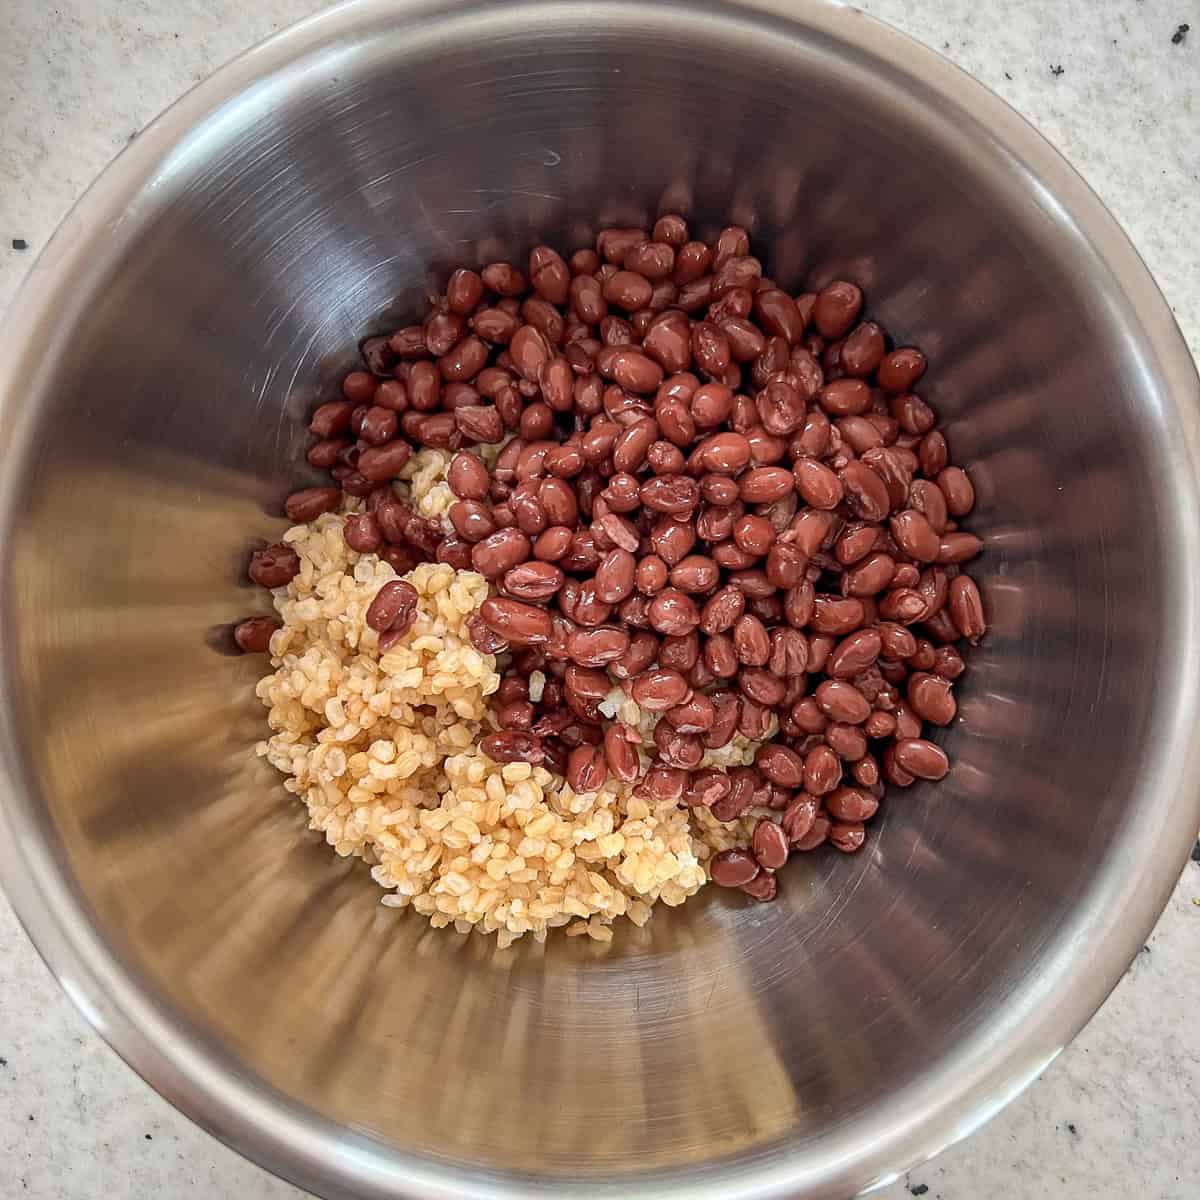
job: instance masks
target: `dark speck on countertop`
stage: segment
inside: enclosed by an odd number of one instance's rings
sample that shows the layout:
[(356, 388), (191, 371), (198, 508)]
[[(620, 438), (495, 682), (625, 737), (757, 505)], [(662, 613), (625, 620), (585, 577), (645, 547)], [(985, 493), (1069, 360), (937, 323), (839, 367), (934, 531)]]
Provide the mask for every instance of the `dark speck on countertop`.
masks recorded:
[(924, 1196), (929, 1190), (928, 1184), (917, 1184), (907, 1187), (912, 1196)]
[(1078, 1136), (1078, 1131), (1076, 1125), (1073, 1123), (1068, 1123), (1067, 1128), (1070, 1134), (1074, 1136)]
[(1054, 64), (1050, 66), (1050, 73), (1056, 77), (1061, 76), (1064, 72), (1065, 68), (1061, 64)]
[(1186, 23), (1182, 23), (1177, 28), (1171, 38), (1171, 44), (1178, 45), (1185, 41), (1186, 36), (1190, 30), (1190, 26)]
[(11, 241), (11, 249), (18, 251), (22, 251), (28, 249), (28, 242), (22, 238), (13, 238)]

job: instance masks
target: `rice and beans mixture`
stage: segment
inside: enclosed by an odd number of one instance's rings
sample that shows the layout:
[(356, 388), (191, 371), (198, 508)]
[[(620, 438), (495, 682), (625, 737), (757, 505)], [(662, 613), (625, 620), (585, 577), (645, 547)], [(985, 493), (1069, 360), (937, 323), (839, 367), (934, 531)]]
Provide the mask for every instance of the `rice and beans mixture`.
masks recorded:
[(495, 933), (500, 945), (555, 928), (609, 942), (618, 916), (643, 925), (657, 901), (677, 906), (709, 881), (769, 901), (791, 854), (861, 849), (886, 790), (945, 776), (949, 759), (925, 728), (951, 724), (964, 649), (986, 633), (980, 591), (963, 567), (982, 547), (959, 523), (974, 506), (974, 491), (917, 391), (926, 359), (864, 316), (861, 289), (844, 280), (793, 297), (765, 276), (745, 230), (730, 226), (706, 244), (672, 214), (647, 229), (610, 229), (568, 258), (539, 245), (523, 268), (509, 262), (455, 271), (424, 321), (362, 343), (362, 364), (312, 416), (309, 462), (331, 479), (287, 498), (291, 527), (279, 543), (253, 552), (249, 577), (271, 591), (277, 617), (250, 617), (234, 630), (243, 651), (269, 653), (271, 671), (257, 686), (273, 732), (259, 747), (336, 852), (364, 858), (390, 907), (413, 907), (435, 926)]

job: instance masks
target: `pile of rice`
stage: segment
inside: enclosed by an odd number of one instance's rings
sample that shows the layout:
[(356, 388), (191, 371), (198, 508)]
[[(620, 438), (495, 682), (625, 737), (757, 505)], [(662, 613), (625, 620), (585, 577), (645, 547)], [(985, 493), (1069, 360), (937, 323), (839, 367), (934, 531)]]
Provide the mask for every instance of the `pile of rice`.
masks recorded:
[[(396, 573), (375, 555), (358, 555), (345, 544), (341, 526), (353, 507), (289, 529), (283, 539), (300, 555), (300, 572), (273, 595), (283, 626), (270, 640), (272, 673), (260, 680), (256, 692), (266, 706), (272, 735), (256, 749), (285, 776), (285, 787), (306, 803), (311, 823), (341, 855), (364, 858), (390, 907), (413, 907), (435, 926), (495, 933), (502, 948), (528, 932), (540, 941), (555, 926), (607, 943), (618, 916), (643, 926), (656, 902), (678, 906), (707, 881), (706, 863), (716, 851), (748, 842), (754, 819), (722, 824), (707, 812), (646, 800), (610, 778), (602, 791), (578, 795), (558, 776), (540, 766), (495, 763), (478, 749), (479, 739), (495, 729), (488, 698), (500, 685), (496, 657), (474, 649), (465, 624), (490, 592), (483, 576), (425, 562), (404, 576), (420, 594), (418, 619), (412, 629), (382, 657), (364, 615), (378, 589)], [(406, 469), (412, 499), (424, 515), (439, 519), (453, 499), (443, 481), (449, 455), (425, 450)], [(756, 747), (740, 737), (707, 757), (704, 765), (729, 766), (751, 761)], [(649, 738), (654, 720), (621, 694), (619, 716)]]

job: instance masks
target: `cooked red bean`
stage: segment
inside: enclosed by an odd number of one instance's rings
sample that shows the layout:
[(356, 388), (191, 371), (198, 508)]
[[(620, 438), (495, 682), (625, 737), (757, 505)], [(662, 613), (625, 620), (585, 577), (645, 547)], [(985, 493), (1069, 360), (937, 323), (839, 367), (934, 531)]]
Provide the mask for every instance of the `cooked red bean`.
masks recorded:
[(785, 682), (766, 669), (760, 667), (744, 666), (738, 671), (738, 686), (745, 697), (767, 708), (771, 708), (783, 702), (787, 692), (787, 688)]
[(533, 545), (533, 557), (544, 562), (557, 562), (564, 558), (570, 548), (574, 535), (570, 528), (563, 526), (553, 526), (540, 533)]
[(653, 712), (663, 712), (680, 704), (687, 698), (691, 690), (684, 676), (674, 670), (658, 668), (644, 673), (633, 680), (630, 693), (640, 707)]
[(845, 493), (847, 504), (853, 514), (864, 522), (881, 522), (889, 511), (891, 504), (887, 488), (882, 478), (873, 470), (862, 462), (854, 461), (845, 465), (838, 474)]
[[(375, 376), (368, 372), (356, 371), (347, 374), (343, 380), (342, 387), (343, 395), (354, 406), (371, 400), (380, 382)], [(314, 419), (329, 405), (325, 405), (314, 414)], [(346, 424), (340, 425), (340, 429), (348, 427), (348, 411), (346, 417)], [(313, 432), (321, 432), (317, 428)], [(338, 417), (339, 423), (342, 418)]]
[(660, 758), (666, 765), (690, 771), (698, 767), (703, 757), (704, 747), (702, 741), (697, 735), (685, 734), (678, 731), (665, 721), (660, 721), (655, 728), (653, 739)]
[(246, 653), (261, 653), (268, 650), (271, 637), (275, 631), (282, 627), (282, 623), (275, 617), (259, 616), (244, 620), (235, 626), (233, 633), (234, 639), (239, 649)]
[(818, 813), (814, 819), (807, 833), (796, 838), (792, 843), (792, 849), (801, 852), (810, 851), (825, 843), (828, 839), (832, 823), (824, 813)]
[(743, 550), (757, 557), (761, 557), (767, 554), (776, 537), (775, 531), (768, 519), (757, 515), (747, 514), (734, 523), (732, 532), (735, 543)]
[(833, 679), (850, 679), (864, 671), (876, 661), (882, 649), (882, 637), (877, 629), (865, 628), (852, 633), (841, 641), (832, 651), (826, 664), (826, 673)]
[(689, 777), (684, 770), (662, 764), (655, 764), (648, 771), (645, 778), (645, 784), (650, 795), (656, 802), (677, 801), (681, 799)]
[(699, 625), (700, 615), (695, 603), (688, 595), (675, 588), (667, 588), (656, 595), (650, 605), (649, 616), (651, 627), (661, 634), (676, 636), (687, 634)]
[(595, 584), (597, 598), (607, 604), (616, 604), (633, 593), (637, 563), (630, 552), (619, 547), (615, 547), (605, 555), (596, 571)]
[(704, 661), (709, 671), (718, 679), (732, 678), (738, 672), (739, 660), (732, 638), (724, 633), (717, 633), (707, 638), (703, 649)]
[[(693, 325), (691, 332), (691, 346), (693, 358), (702, 373), (717, 381), (723, 381), (725, 373), (731, 362), (731, 350), (728, 338), (716, 324), (708, 321), (700, 321)], [(693, 414), (697, 416), (698, 423), (704, 423), (696, 413), (693, 405)]]
[(809, 658), (808, 643), (804, 634), (785, 625), (780, 625), (770, 630), (771, 652), (766, 666), (771, 672), (788, 682), (790, 688), (797, 684), (805, 686), (807, 682), (803, 677), (807, 671)]
[(716, 710), (712, 700), (701, 693), (693, 693), (687, 700), (666, 712), (665, 717), (675, 729), (683, 733), (704, 734), (712, 729), (716, 718)]
[(842, 417), (860, 415), (868, 411), (871, 404), (871, 393), (869, 388), (861, 379), (843, 378), (832, 381), (821, 388), (818, 394), (818, 401), (827, 414), (834, 417)]
[(878, 802), (870, 793), (858, 788), (848, 787), (839, 787), (825, 798), (825, 805), (829, 814), (837, 822), (849, 823), (869, 820), (878, 810)]
[(459, 269), (452, 274), (447, 284), (446, 291), (447, 305), (451, 311), (464, 316), (472, 312), (482, 299), (484, 294), (484, 283), (475, 271), (467, 269)]
[(412, 447), (405, 441), (397, 439), (383, 446), (372, 447), (363, 451), (358, 458), (357, 470), (367, 480), (374, 482), (383, 482), (396, 478), (412, 456)]
[(503, 590), (514, 598), (527, 601), (546, 601), (560, 591), (563, 586), (565, 578), (562, 570), (550, 563), (539, 561), (529, 561), (514, 567), (507, 571), (503, 577)]
[(641, 503), (647, 508), (657, 512), (672, 514), (683, 514), (692, 512), (699, 502), (699, 487), (695, 480), (685, 475), (654, 476), (641, 485), (640, 492)]
[(765, 666), (770, 656), (771, 647), (770, 636), (766, 628), (758, 618), (749, 613), (745, 613), (735, 621), (732, 631), (732, 640), (739, 663), (746, 666), (757, 667)]
[(720, 852), (713, 859), (710, 865), (710, 873), (714, 882), (723, 887), (735, 888), (744, 886), (754, 880), (761, 870), (753, 854), (745, 850), (734, 849)]
[(904, 771), (917, 778), (935, 780), (943, 778), (949, 770), (948, 759), (944, 751), (934, 743), (924, 739), (914, 738), (897, 741), (894, 746), (895, 762)]
[(473, 334), (464, 338), (438, 358), (437, 366), (442, 379), (446, 381), (467, 381), (474, 377), (486, 364), (489, 352), (484, 342)]
[[(337, 467), (344, 462), (347, 452), (354, 453), (350, 448), (354, 445), (348, 438), (336, 437), (316, 442), (309, 448), (306, 457), (311, 466), (326, 470)], [(350, 468), (344, 466), (342, 469), (349, 473)]]
[(629, 270), (620, 270), (609, 276), (603, 286), (603, 294), (606, 301), (631, 313), (643, 307), (650, 301), (653, 290), (651, 282), (645, 277)]
[(840, 360), (841, 369), (848, 375), (855, 377), (864, 377), (873, 373), (878, 367), (885, 353), (885, 340), (881, 328), (873, 322), (867, 321), (857, 326), (847, 335), (841, 349)]
[(822, 336), (833, 339), (842, 337), (853, 327), (861, 310), (863, 299), (862, 291), (852, 283), (840, 281), (830, 284), (818, 293), (812, 311), (812, 318)]
[(949, 681), (919, 670), (908, 678), (906, 694), (908, 702), (915, 714), (922, 719), (936, 725), (943, 726), (950, 724), (956, 715), (957, 707)]
[(982, 541), (973, 534), (955, 531), (944, 535), (940, 540), (939, 549), (936, 561), (941, 564), (959, 564), (969, 561), (982, 552)]
[(530, 702), (523, 700), (513, 700), (499, 705), (496, 709), (496, 718), (502, 729), (526, 732), (532, 731), (535, 713), (534, 707)]
[(771, 782), (785, 788), (799, 788), (804, 780), (805, 763), (801, 756), (789, 747), (776, 743), (769, 743), (759, 748), (755, 760), (755, 766)]
[(447, 472), (447, 482), (450, 489), (459, 499), (481, 501), (487, 498), (490, 484), (490, 477), (483, 461), (474, 454), (461, 450), (453, 458)]
[(732, 782), (726, 773), (713, 769), (699, 770), (692, 774), (684, 790), (683, 801), (688, 807), (701, 807), (710, 808), (723, 802), (732, 790)]
[(780, 825), (766, 818), (761, 818), (756, 826), (752, 838), (752, 849), (756, 860), (764, 869), (775, 870), (785, 865), (789, 856), (789, 848), (788, 837)]
[(295, 522), (302, 523), (314, 520), (319, 516), (336, 508), (341, 500), (341, 489), (337, 487), (313, 487), (289, 495), (285, 503), (285, 510), (289, 519)]
[(893, 583), (896, 566), (895, 560), (888, 554), (881, 552), (872, 553), (846, 571), (842, 578), (842, 588), (847, 597), (863, 598), (874, 596)]
[(965, 672), (966, 667), (961, 655), (951, 646), (940, 646), (935, 653), (935, 663), (932, 669), (934, 673), (943, 678), (952, 681), (957, 679)]
[(569, 754), (564, 778), (576, 793), (591, 793), (599, 790), (603, 785), (607, 775), (606, 757), (602, 748), (585, 744), (574, 749)]
[(640, 351), (631, 347), (618, 349), (607, 361), (607, 369), (601, 371), (628, 391), (638, 394), (648, 394), (656, 391), (663, 379), (663, 368), (657, 361)]
[(936, 480), (937, 485), (944, 495), (948, 512), (956, 518), (968, 515), (974, 506), (975, 500), (974, 488), (965, 472), (960, 467), (948, 466), (938, 474)]
[(578, 503), (575, 491), (566, 481), (556, 478), (549, 478), (541, 481), (537, 489), (537, 497), (540, 508), (547, 522), (552, 525), (574, 527), (578, 517)]
[(925, 356), (918, 350), (913, 348), (901, 348), (884, 356), (878, 365), (876, 376), (880, 387), (885, 391), (892, 393), (908, 393), (924, 372), (926, 367)]
[(545, 758), (545, 751), (540, 737), (532, 734), (514, 731), (506, 731), (485, 736), (480, 743), (480, 748), (487, 756), (500, 763), (517, 762), (536, 764), (543, 762)]
[(747, 503), (769, 503), (789, 494), (795, 485), (792, 472), (784, 468), (767, 466), (754, 468), (745, 472), (739, 479), (739, 492), (741, 499)]
[(347, 545), (356, 552), (365, 554), (378, 552), (382, 544), (383, 536), (376, 516), (368, 511), (347, 518), (343, 531)]
[(862, 693), (849, 681), (828, 679), (818, 685), (814, 694), (821, 711), (834, 722), (855, 725), (860, 724), (866, 720), (871, 713), (871, 706)]
[(567, 640), (567, 652), (572, 661), (582, 666), (601, 667), (618, 660), (624, 656), (630, 645), (629, 635), (625, 630), (610, 626), (603, 626), (598, 628), (580, 629), (571, 633)]
[(411, 584), (403, 580), (391, 580), (384, 584), (376, 594), (366, 612), (365, 621), (370, 628), (379, 632), (390, 630), (407, 631), (415, 621), (418, 607), (419, 594)]
[(843, 496), (843, 485), (837, 474), (827, 466), (813, 458), (799, 458), (794, 465), (793, 471), (796, 487), (805, 502), (815, 508), (831, 511), (841, 503)]
[(910, 485), (908, 499), (909, 506), (924, 515), (931, 528), (940, 536), (945, 532), (949, 516), (944, 496), (940, 488), (928, 479), (916, 479)]
[(642, 418), (625, 427), (616, 437), (612, 451), (612, 465), (618, 473), (627, 473), (636, 472), (644, 463), (648, 450), (658, 437), (658, 425), (652, 418)]
[(709, 635), (722, 633), (732, 628), (745, 609), (745, 595), (738, 589), (727, 586), (714, 593), (705, 603), (699, 624), (701, 631)]
[(841, 763), (832, 749), (825, 745), (818, 745), (809, 751), (804, 761), (804, 790), (815, 796), (822, 796), (833, 790), (837, 785), (842, 773)]
[(772, 871), (764, 870), (755, 878), (741, 886), (740, 890), (753, 899), (760, 902), (769, 902), (776, 897), (778, 890), (778, 883), (776, 875)]
[(528, 288), (528, 281), (523, 273), (509, 262), (495, 262), (484, 267), (481, 274), (483, 284), (489, 289), (503, 296), (514, 297), (523, 293)]
[(627, 739), (625, 728), (618, 724), (611, 724), (604, 732), (604, 749), (609, 771), (621, 782), (630, 783), (636, 780), (640, 771), (640, 762), (636, 747)]
[[(734, 432), (720, 432), (705, 438), (698, 448), (705, 467), (718, 476), (731, 476), (742, 470), (750, 461), (751, 449), (749, 441), (742, 434)], [(713, 503), (728, 504), (737, 498), (738, 492), (736, 485), (730, 490), (728, 486), (713, 482), (708, 489), (717, 488), (716, 494), (706, 494), (704, 498)]]
[(867, 736), (874, 739), (879, 739), (892, 736), (896, 730), (896, 720), (891, 713), (878, 710), (874, 710), (863, 725), (863, 729)]
[(647, 597), (656, 594), (666, 586), (669, 576), (669, 569), (665, 561), (655, 553), (642, 558), (636, 565), (634, 582), (636, 590)]
[(986, 631), (986, 624), (981, 597), (977, 585), (969, 576), (959, 575), (950, 581), (948, 603), (951, 618), (959, 634), (973, 644), (977, 643)]
[(820, 811), (820, 802), (818, 798), (802, 792), (784, 810), (781, 825), (790, 845), (794, 848), (810, 833)]
[(472, 549), (472, 561), (475, 569), (489, 579), (497, 578), (513, 567), (529, 559), (532, 548), (529, 537), (516, 528), (502, 528), (477, 543)]
[(250, 579), (261, 586), (271, 589), (287, 585), (300, 571), (300, 562), (298, 554), (288, 544), (278, 543), (254, 552), (251, 556), (248, 571)]
[(796, 387), (784, 380), (773, 380), (757, 396), (757, 408), (762, 424), (768, 433), (778, 436), (787, 435), (799, 430), (805, 423), (806, 415), (805, 396)]
[(548, 642), (552, 632), (552, 619), (547, 611), (532, 604), (502, 597), (490, 597), (481, 604), (480, 614), (490, 629), (510, 644), (524, 645)]
[(713, 559), (702, 555), (688, 555), (672, 568), (669, 576), (672, 587), (686, 593), (702, 594), (711, 591), (721, 577), (719, 567)]
[(860, 849), (865, 841), (865, 830), (861, 822), (839, 822), (835, 821), (828, 830), (828, 840), (836, 849), (844, 853), (853, 853)]
[[(351, 400), (326, 402), (315, 410), (309, 424), (310, 431), (322, 439), (327, 439), (346, 432), (350, 427), (351, 416), (356, 406)], [(361, 373), (369, 380), (374, 378)]]
[(851, 763), (863, 757), (867, 752), (868, 748), (866, 736), (861, 727), (855, 724), (844, 723), (834, 721), (825, 729), (824, 740), (844, 762)]

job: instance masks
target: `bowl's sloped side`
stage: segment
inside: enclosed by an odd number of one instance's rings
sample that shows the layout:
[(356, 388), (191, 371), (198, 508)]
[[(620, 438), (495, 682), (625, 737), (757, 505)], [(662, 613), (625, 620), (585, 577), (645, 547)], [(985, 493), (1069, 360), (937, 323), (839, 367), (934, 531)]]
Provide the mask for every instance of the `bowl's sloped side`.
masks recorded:
[[(770, 6), (512, 4), (496, 7), (357, 4), (317, 18), (232, 64), (170, 111), (120, 158), (73, 213), (22, 291), (0, 360), (0, 613), (5, 671), (0, 867), (20, 916), (72, 995), (146, 1078), (222, 1137), (275, 1170), (328, 1195), (638, 1194), (737, 1197), (824, 1195), (861, 1189), (968, 1131), (1049, 1060), (1103, 1000), (1161, 909), (1198, 821), (1190, 715), (1196, 703), (1196, 374), (1163, 301), (1119, 229), (1069, 167), (1006, 107), (938, 58), (854, 12), (804, 0), (783, 19)], [(357, 337), (417, 312), (426, 286), (453, 265), (524, 254), (539, 240), (575, 247), (604, 223), (640, 222), (663, 210), (683, 210), (701, 232), (745, 222), (784, 287), (856, 278), (882, 321), (930, 355), (927, 395), (976, 483), (990, 633), (961, 688), (961, 722), (944, 739), (957, 765), (943, 785), (892, 795), (867, 851), (852, 859), (822, 854), (788, 868), (779, 904), (752, 908), (709, 897), (620, 935), (607, 953), (561, 939), (503, 954), (380, 910), (366, 874), (332, 857), (249, 748), (263, 730), (251, 661), (214, 654), (215, 631), (262, 601), (241, 581), (247, 547), (281, 528), (273, 514), (302, 461), (303, 415), (344, 368)]]

